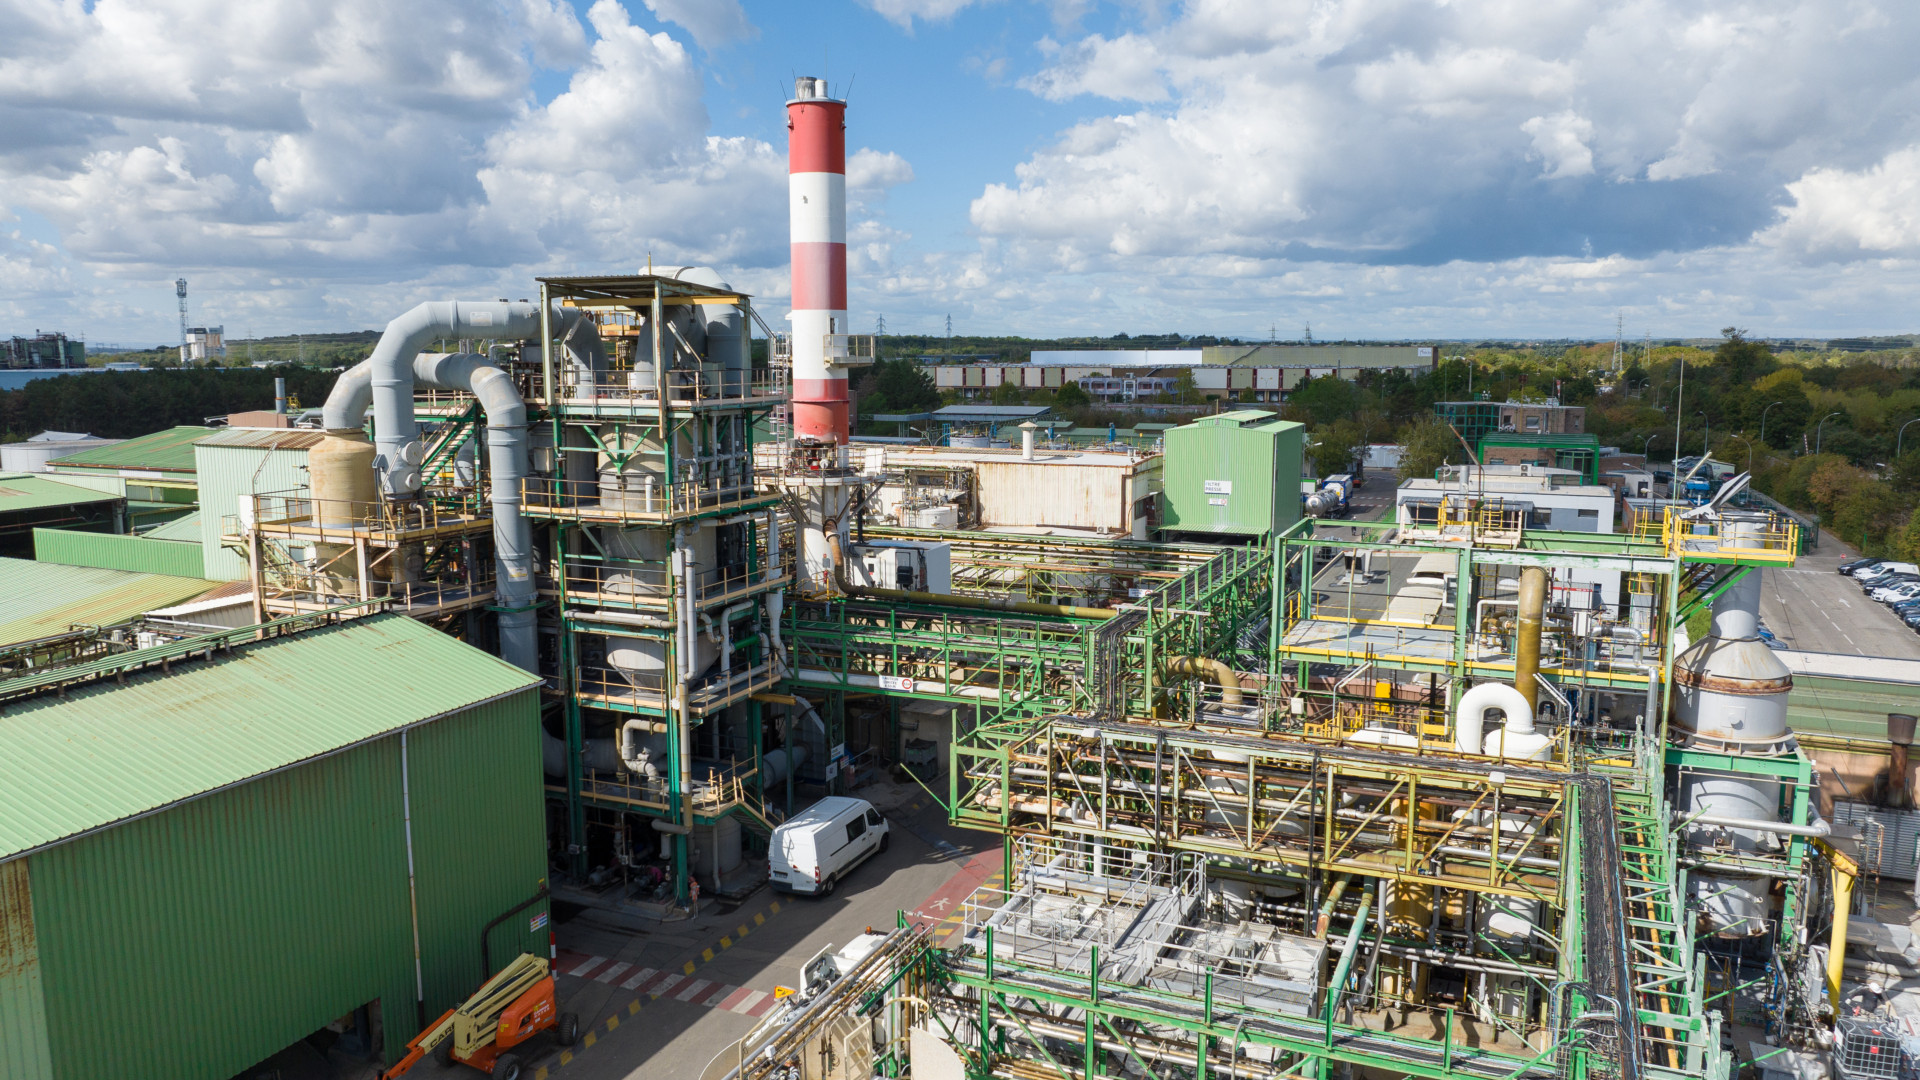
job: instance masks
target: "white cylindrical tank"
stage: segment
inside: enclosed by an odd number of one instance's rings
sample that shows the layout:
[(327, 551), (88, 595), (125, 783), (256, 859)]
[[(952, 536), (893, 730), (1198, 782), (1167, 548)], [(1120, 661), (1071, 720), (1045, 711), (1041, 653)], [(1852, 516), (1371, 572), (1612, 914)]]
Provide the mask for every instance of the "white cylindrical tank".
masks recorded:
[[(1711, 633), (1676, 659), (1674, 736), (1742, 754), (1772, 756), (1791, 751), (1786, 701), (1792, 686), (1791, 672), (1758, 637), (1761, 570), (1751, 569), (1714, 601)], [(1771, 907), (1771, 880), (1714, 874), (1703, 870), (1690, 875), (1690, 889), (1705, 930), (1722, 937), (1741, 938), (1765, 934)], [(1778, 783), (1756, 778), (1723, 776), (1690, 778), (1680, 800), (1685, 813), (1759, 821), (1781, 821), (1781, 791)], [(1779, 850), (1778, 835), (1762, 830), (1695, 825), (1688, 828), (1690, 843), (1756, 855)], [(1736, 518), (1722, 524), (1737, 535), (1742, 522)]]

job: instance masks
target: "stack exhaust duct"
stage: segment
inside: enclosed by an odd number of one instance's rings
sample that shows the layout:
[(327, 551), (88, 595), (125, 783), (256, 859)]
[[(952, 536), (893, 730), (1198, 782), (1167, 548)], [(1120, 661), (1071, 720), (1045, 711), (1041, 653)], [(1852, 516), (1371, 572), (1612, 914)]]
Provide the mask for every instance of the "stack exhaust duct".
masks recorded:
[(799, 438), (845, 445), (850, 435), (847, 372), (828, 363), (827, 335), (847, 333), (846, 219), (845, 206), (845, 101), (828, 97), (826, 80), (803, 75), (795, 80), (794, 98), (787, 103), (790, 138), (790, 249), (792, 269), (793, 396), (792, 404), (795, 433)]

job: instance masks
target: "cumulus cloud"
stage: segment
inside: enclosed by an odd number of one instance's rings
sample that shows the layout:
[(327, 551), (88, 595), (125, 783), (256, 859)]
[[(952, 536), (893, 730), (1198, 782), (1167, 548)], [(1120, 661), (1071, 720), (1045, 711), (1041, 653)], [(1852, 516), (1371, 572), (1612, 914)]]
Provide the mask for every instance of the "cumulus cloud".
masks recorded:
[(1521, 130), (1530, 136), (1534, 155), (1544, 162), (1542, 176), (1549, 179), (1582, 177), (1593, 173), (1593, 154), (1588, 144), (1594, 135), (1594, 124), (1570, 110), (1548, 117), (1538, 116), (1531, 118), (1521, 125)]
[(758, 32), (737, 0), (645, 0), (646, 6), (660, 19), (680, 26), (687, 30), (702, 49), (710, 51), (718, 47), (757, 36)]
[(907, 31), (912, 31), (915, 19), (927, 22), (940, 22), (951, 18), (960, 11), (974, 4), (977, 0), (859, 0), (862, 4)]
[[(1038, 67), (1019, 84), (1047, 101), (1124, 102), (1123, 109), (1079, 121), (1018, 163), (1011, 180), (987, 184), (971, 206), (971, 222), (987, 238), (1048, 237), (1048, 260), (1094, 251), (1157, 256), (1189, 251), (1253, 258), (1349, 259), (1378, 266), (1576, 255), (1646, 255), (1744, 243), (1772, 223), (1786, 183), (1817, 168), (1863, 170), (1895, 147), (1920, 143), (1920, 117), (1893, 104), (1920, 95), (1915, 69), (1902, 59), (1920, 45), (1920, 9), (1870, 0), (1800, 0), (1763, 10), (1728, 2), (1578, 0), (1556, 5), (1379, 3), (1374, 0), (1206, 0), (1167, 10), (1151, 4), (1099, 32), (1037, 43)], [(1852, 78), (1828, 77), (1843, 62)]]
[(1816, 169), (1786, 186), (1795, 203), (1782, 211), (1782, 220), (1763, 234), (1764, 241), (1805, 262), (1825, 262), (1894, 257), (1920, 257), (1920, 146), (1909, 146), (1888, 155), (1884, 160), (1864, 170)]
[[(230, 289), (226, 310), (271, 319), (273, 309), (373, 325), (414, 297), (469, 290), (491, 296), (543, 269), (631, 270), (645, 261), (712, 264), (773, 303), (786, 292), (785, 147), (713, 131), (695, 58), (670, 35), (637, 26), (618, 0), (595, 0), (583, 23), (568, 0), (503, 0), (487, 6), (444, 0), (229, 5), (209, 0), (100, 0), (90, 7), (47, 2), (18, 4), (0, 51), (0, 183), (10, 205), (58, 231), (60, 244), (0, 237), (0, 277), (71, 283), (73, 273), (155, 282), (189, 270), (204, 297)], [(755, 34), (736, 0), (648, 0), (654, 15), (681, 27), (705, 50)], [(893, 187), (912, 180), (912, 167), (895, 152), (866, 149), (854, 155), (855, 199), (876, 207)], [(857, 222), (876, 257), (905, 235), (866, 216)], [(532, 94), (535, 71), (562, 70), (564, 88), (543, 105)], [(103, 317), (115, 305), (76, 296), (72, 303)]]

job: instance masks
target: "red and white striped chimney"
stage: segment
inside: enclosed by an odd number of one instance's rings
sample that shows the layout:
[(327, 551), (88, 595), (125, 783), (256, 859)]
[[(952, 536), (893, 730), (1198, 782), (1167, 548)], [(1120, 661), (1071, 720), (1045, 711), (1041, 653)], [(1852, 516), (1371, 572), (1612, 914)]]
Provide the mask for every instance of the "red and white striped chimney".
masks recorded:
[(828, 366), (827, 335), (848, 333), (847, 312), (845, 181), (845, 101), (828, 98), (825, 79), (798, 77), (788, 109), (792, 286), (792, 409), (796, 436), (843, 445), (850, 436), (846, 369)]

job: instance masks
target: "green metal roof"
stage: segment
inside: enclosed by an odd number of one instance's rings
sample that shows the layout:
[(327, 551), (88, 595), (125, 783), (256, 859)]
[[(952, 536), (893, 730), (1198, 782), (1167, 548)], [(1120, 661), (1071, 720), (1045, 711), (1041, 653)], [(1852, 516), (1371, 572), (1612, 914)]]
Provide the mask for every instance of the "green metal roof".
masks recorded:
[(23, 473), (0, 473), (0, 514), (55, 507), (116, 501), (119, 497), (109, 493), (68, 484), (63, 484), (40, 475)]
[(10, 705), (0, 719), (0, 833), (0, 861), (538, 685), (537, 677), (404, 616), (380, 615), (243, 646), (214, 660), (176, 663), (171, 672), (134, 675), (123, 685), (104, 682)]
[(220, 430), (212, 427), (189, 425), (175, 427), (108, 446), (57, 459), (51, 464), (60, 468), (157, 471), (192, 474), (195, 470), (194, 442)]
[(149, 610), (175, 604), (199, 595), (222, 584), (202, 579), (4, 558), (0, 558), (0, 646), (64, 633), (74, 624), (105, 625), (124, 621)]
[(142, 534), (146, 538), (189, 542), (197, 544), (202, 543), (201, 522), (200, 511), (196, 510), (185, 515), (162, 524)]

